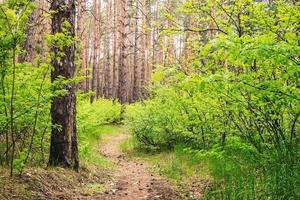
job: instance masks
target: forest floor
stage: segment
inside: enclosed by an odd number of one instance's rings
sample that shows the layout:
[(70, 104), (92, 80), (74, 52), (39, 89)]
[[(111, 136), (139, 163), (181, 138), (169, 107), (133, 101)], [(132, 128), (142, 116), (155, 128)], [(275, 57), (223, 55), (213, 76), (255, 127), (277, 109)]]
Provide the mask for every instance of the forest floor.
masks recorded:
[(153, 200), (157, 199), (164, 200), (175, 200), (179, 198), (173, 189), (172, 184), (161, 177), (150, 173), (148, 169), (149, 169), (149, 165), (146, 163), (134, 161), (128, 158), (121, 150), (120, 145), (128, 139), (129, 135), (125, 133), (119, 133), (111, 135), (104, 136), (104, 142), (99, 143), (99, 151), (110, 161), (115, 164), (116, 168), (113, 172), (112, 175), (114, 181), (108, 189), (96, 199), (111, 200)]
[[(131, 155), (122, 148), (126, 142), (130, 141), (130, 136), (124, 127), (109, 127), (110, 131), (105, 132), (101, 135), (94, 148), (97, 154), (99, 154), (104, 161), (106, 166), (88, 165), (84, 164), (79, 173), (59, 168), (50, 169), (34, 168), (26, 170), (22, 176), (17, 176), (13, 178), (9, 178), (7, 170), (0, 170), (0, 200), (45, 200), (43, 199), (52, 200), (169, 200), (198, 199), (202, 197), (205, 191), (210, 185), (210, 181), (203, 179), (189, 180), (189, 183), (182, 182), (183, 187), (179, 187), (175, 182), (160, 175), (152, 170), (155, 164), (139, 157), (135, 157)], [(164, 154), (156, 159), (152, 159), (158, 166), (166, 160), (168, 156)], [(147, 155), (146, 158), (151, 157)]]

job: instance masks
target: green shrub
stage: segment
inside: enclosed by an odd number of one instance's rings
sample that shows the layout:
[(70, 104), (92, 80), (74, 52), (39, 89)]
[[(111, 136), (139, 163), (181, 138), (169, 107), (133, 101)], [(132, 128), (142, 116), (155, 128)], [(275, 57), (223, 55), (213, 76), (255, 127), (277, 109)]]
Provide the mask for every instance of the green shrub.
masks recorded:
[[(16, 160), (15, 167), (19, 170), (27, 163), (33, 165), (39, 165), (44, 163), (46, 159), (48, 151), (48, 146), (51, 127), (50, 112), (50, 101), (51, 87), (49, 75), (50, 75), (50, 67), (47, 65), (41, 65), (38, 67), (34, 67), (27, 63), (17, 65), (16, 70), (15, 91), (13, 104), (14, 110), (14, 116), (13, 120), (14, 126), (14, 134), (16, 149), (15, 156)], [(7, 165), (6, 153), (8, 148), (8, 156), (11, 156), (12, 145), (10, 125), (10, 121), (11, 121), (9, 112), (10, 108), (12, 74), (8, 70), (3, 76), (0, 93), (0, 142), (0, 165)], [(9, 139), (6, 142), (6, 137)]]
[[(268, 90), (261, 90), (249, 85), (267, 84), (268, 79), (258, 84), (254, 78), (236, 77), (231, 72), (226, 75), (214, 74), (204, 78), (200, 76), (184, 77), (179, 73), (168, 77), (168, 85), (154, 84), (151, 99), (127, 107), (127, 122), (139, 144), (139, 146), (148, 150), (171, 150), (177, 145), (183, 145), (196, 151), (201, 151), (200, 161), (207, 162), (212, 176), (215, 180), (214, 189), (207, 197), (217, 199), (296, 199), (300, 196), (299, 183), (300, 177), (299, 138), (295, 134), (299, 128), (298, 115), (299, 101), (294, 98), (296, 94), (288, 96)], [(274, 91), (282, 91), (285, 86), (278, 83), (272, 86)], [(241, 79), (242, 83), (231, 80), (234, 79)]]
[(81, 158), (85, 159), (89, 159), (92, 155), (93, 150), (95, 142), (99, 139), (103, 126), (107, 124), (117, 123), (120, 122), (121, 116), (121, 105), (118, 103), (111, 100), (100, 99), (96, 101), (91, 104), (88, 99), (83, 98), (83, 99), (78, 100), (77, 117), (77, 126), (79, 146), (79, 154)]
[[(140, 142), (141, 146), (152, 149), (172, 149), (174, 146), (184, 144), (199, 149), (207, 149), (217, 142), (225, 128), (222, 124), (222, 113), (218, 108), (218, 101), (213, 98), (213, 94), (205, 91), (201, 92), (201, 80), (198, 76), (190, 77), (185, 77), (183, 74), (179, 73), (171, 77), (168, 74), (170, 85), (166, 86), (158, 84), (154, 86), (152, 98), (141, 103), (137, 103), (131, 106), (127, 106), (126, 119), (134, 134)], [(160, 74), (169, 73), (159, 71)]]
[[(236, 5), (241, 10), (246, 10), (253, 21), (246, 15), (241, 19), (241, 23), (258, 31), (248, 30), (239, 35), (229, 29), (227, 34), (220, 34), (213, 40), (207, 43), (199, 43), (195, 59), (191, 64), (190, 74), (181, 71), (179, 66), (166, 68), (157, 68), (150, 91), (150, 99), (127, 108), (128, 121), (134, 135), (142, 147), (159, 150), (172, 149), (177, 145), (184, 145), (188, 148), (203, 153), (198, 159), (207, 162), (210, 167), (211, 176), (215, 178), (215, 188), (209, 197), (217, 199), (300, 199), (300, 134), (300, 98), (299, 37), (295, 34), (299, 18), (299, 12), (295, 13), (298, 7), (294, 4), (281, 1), (270, 6), (264, 3), (255, 3), (251, 1), (241, 1)], [(187, 5), (189, 12), (197, 12), (192, 5), (190, 1)], [(262, 18), (269, 21), (269, 26), (265, 27), (264, 23), (256, 23)], [(226, 8), (236, 10), (229, 3)], [(290, 27), (283, 30), (279, 27)]]

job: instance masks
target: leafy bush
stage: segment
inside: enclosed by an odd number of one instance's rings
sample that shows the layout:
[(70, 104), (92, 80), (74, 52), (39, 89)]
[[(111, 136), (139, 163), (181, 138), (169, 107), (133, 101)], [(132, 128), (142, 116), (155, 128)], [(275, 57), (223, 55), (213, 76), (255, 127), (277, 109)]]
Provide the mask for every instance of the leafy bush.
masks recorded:
[(92, 151), (94, 147), (94, 144), (100, 136), (101, 132), (103, 126), (107, 124), (117, 123), (120, 122), (121, 116), (121, 105), (117, 102), (110, 100), (100, 99), (96, 101), (91, 104), (88, 99), (84, 99), (78, 100), (77, 122), (77, 126), (79, 145), (79, 154), (81, 158), (87, 159), (92, 155)]
[[(199, 45), (194, 55), (194, 61), (190, 65), (190, 73), (182, 72), (180, 66), (158, 69), (153, 76), (154, 80), (151, 90), (151, 98), (144, 102), (127, 108), (129, 124), (140, 146), (145, 146), (149, 149), (172, 149), (175, 145), (182, 144), (196, 152), (200, 152), (198, 159), (209, 164), (211, 174), (215, 181), (215, 190), (209, 194), (209, 199), (300, 199), (300, 138), (299, 134), (300, 98), (299, 38), (295, 24), (299, 23), (299, 12), (294, 12), (299, 6), (289, 2), (280, 1), (270, 4), (239, 0), (237, 4), (225, 4), (222, 9), (213, 7), (220, 16), (224, 16), (227, 9), (242, 15), (240, 23), (241, 29), (232, 28), (237, 24), (226, 25), (226, 22), (219, 18), (220, 28), (225, 30), (226, 34), (219, 34), (213, 39), (205, 43), (193, 41)], [(200, 12), (199, 5), (189, 1), (183, 7), (183, 12), (190, 15)], [(202, 9), (211, 10), (210, 4), (204, 5)], [(138, 112), (133, 114), (134, 109)]]
[[(217, 103), (213, 96), (206, 92), (200, 92), (202, 86), (201, 81), (198, 76), (190, 77), (186, 77), (181, 73), (177, 73), (173, 70), (171, 71), (176, 74), (170, 78), (170, 71), (163, 72), (168, 79), (169, 84), (171, 85), (165, 86), (158, 84), (154, 86), (152, 97), (151, 99), (131, 106), (127, 106), (127, 120), (133, 132), (142, 144), (142, 146), (157, 149), (172, 149), (175, 145), (185, 144), (197, 148), (208, 148), (218, 140), (215, 136), (222, 133), (222, 126), (217, 126), (222, 122), (221, 120), (217, 121), (216, 119), (220, 119), (222, 116), (221, 112), (216, 109)], [(163, 74), (160, 70), (158, 73)]]
[[(131, 106), (127, 106), (126, 119), (135, 137), (139, 141), (139, 146), (148, 150), (161, 150), (172, 149), (177, 145), (183, 145), (195, 151), (199, 160), (206, 162), (215, 181), (215, 190), (207, 197), (217, 199), (269, 199), (284, 199), (292, 197), (299, 197), (299, 181), (300, 176), (299, 159), (299, 147), (298, 138), (295, 134), (299, 127), (297, 111), (299, 103), (294, 94), (290, 96), (280, 95), (271, 91), (254, 88), (238, 81), (232, 81), (233, 74), (221, 76), (217, 74), (210, 75), (205, 78), (196, 75), (187, 77), (178, 72), (169, 77), (169, 71), (165, 72), (168, 81), (167, 85), (154, 83), (151, 99)], [(281, 86), (277, 84), (276, 90), (282, 90)], [(252, 78), (247, 80), (254, 81)]]
[[(31, 165), (44, 163), (47, 155), (49, 134), (51, 128), (50, 113), (50, 78), (49, 80), (50, 68), (48, 65), (42, 65), (37, 68), (25, 63), (16, 65), (16, 76), (14, 85), (15, 91), (13, 101), (13, 108), (14, 112), (13, 117), (13, 123), (15, 152), (14, 152), (16, 161), (13, 166), (19, 171), (22, 170), (23, 166), (30, 161)], [(8, 159), (10, 159), (12, 155), (12, 149), (13, 143), (11, 131), (11, 120), (9, 112), (11, 108), (11, 84), (13, 75), (10, 73), (10, 69), (3, 74), (0, 94), (1, 98), (0, 121), (0, 165), (8, 165)]]
[(34, 9), (34, 2), (25, 0), (19, 0), (17, 1), (2, 1), (0, 4), (0, 64), (0, 166), (10, 166), (11, 176), (16, 169), (20, 173), (27, 162), (33, 165), (44, 163), (47, 146), (43, 143), (48, 140), (50, 125), (50, 91), (51, 87), (50, 82), (50, 66), (45, 63), (46, 58), (37, 56), (33, 63), (18, 62), (22, 60), (22, 49), (26, 36), (26, 32), (28, 25), (28, 20), (31, 13)]

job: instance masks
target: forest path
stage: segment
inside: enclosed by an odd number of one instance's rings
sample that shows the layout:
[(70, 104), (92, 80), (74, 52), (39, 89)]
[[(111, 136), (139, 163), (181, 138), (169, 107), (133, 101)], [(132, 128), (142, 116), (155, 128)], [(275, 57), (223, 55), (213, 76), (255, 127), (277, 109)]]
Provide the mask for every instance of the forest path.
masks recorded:
[(109, 185), (106, 191), (102, 194), (95, 197), (95, 199), (108, 200), (175, 200), (179, 199), (178, 197), (172, 188), (171, 184), (165, 180), (161, 177), (152, 174), (148, 171), (149, 167), (148, 164), (139, 162), (133, 161), (127, 158), (125, 154), (121, 152), (120, 146), (123, 141), (127, 140), (130, 136), (125, 132), (121, 132), (113, 134), (104, 134), (102, 139), (105, 141), (99, 144), (98, 148), (102, 155), (104, 156), (116, 166), (116, 169), (112, 173), (113, 181)]

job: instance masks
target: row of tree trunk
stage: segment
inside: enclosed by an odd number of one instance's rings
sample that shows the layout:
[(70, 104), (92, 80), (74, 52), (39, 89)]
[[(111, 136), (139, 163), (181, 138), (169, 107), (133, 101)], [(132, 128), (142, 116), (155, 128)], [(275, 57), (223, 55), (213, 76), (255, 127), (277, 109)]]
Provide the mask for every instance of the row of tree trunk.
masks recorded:
[[(90, 98), (92, 103), (96, 98), (118, 99), (122, 103), (131, 103), (143, 99), (148, 95), (147, 90), (153, 70), (157, 65), (169, 65), (179, 60), (178, 50), (183, 48), (184, 39), (188, 36), (175, 36), (171, 34), (164, 34), (164, 31), (172, 27), (173, 23), (172, 19), (166, 18), (164, 14), (173, 13), (176, 2), (171, 0), (164, 1), (160, 0), (95, 0), (91, 1), (85, 0), (78, 0), (75, 6), (76, 11), (75, 24), (75, 33), (79, 41), (77, 45), (76, 55), (76, 76), (81, 77), (82, 80), (77, 88), (86, 92), (93, 91), (94, 95)], [(45, 0), (35, 0), (37, 8), (30, 18), (31, 24), (27, 31), (27, 38), (24, 48), (24, 54), (20, 57), (20, 61), (24, 61), (33, 62), (39, 56), (44, 57), (48, 51), (43, 40), (45, 35), (51, 31), (50, 19), (44, 17), (50, 7), (49, 3)]]
[[(149, 32), (147, 28), (147, 14), (150, 4), (145, 0), (140, 1), (130, 0), (108, 0), (104, 2), (101, 0), (94, 0), (92, 5), (89, 8), (86, 1), (82, 0), (79, 4), (78, 13), (78, 23), (77, 27), (78, 35), (82, 42), (82, 46), (80, 53), (82, 62), (80, 67), (84, 79), (80, 85), (80, 89), (87, 91), (92, 90), (95, 95), (91, 98), (91, 102), (96, 98), (102, 97), (106, 98), (117, 99), (122, 103), (129, 103), (140, 99), (146, 96), (145, 88), (146, 84), (150, 79), (149, 50)], [(90, 9), (93, 12), (85, 12)]]

